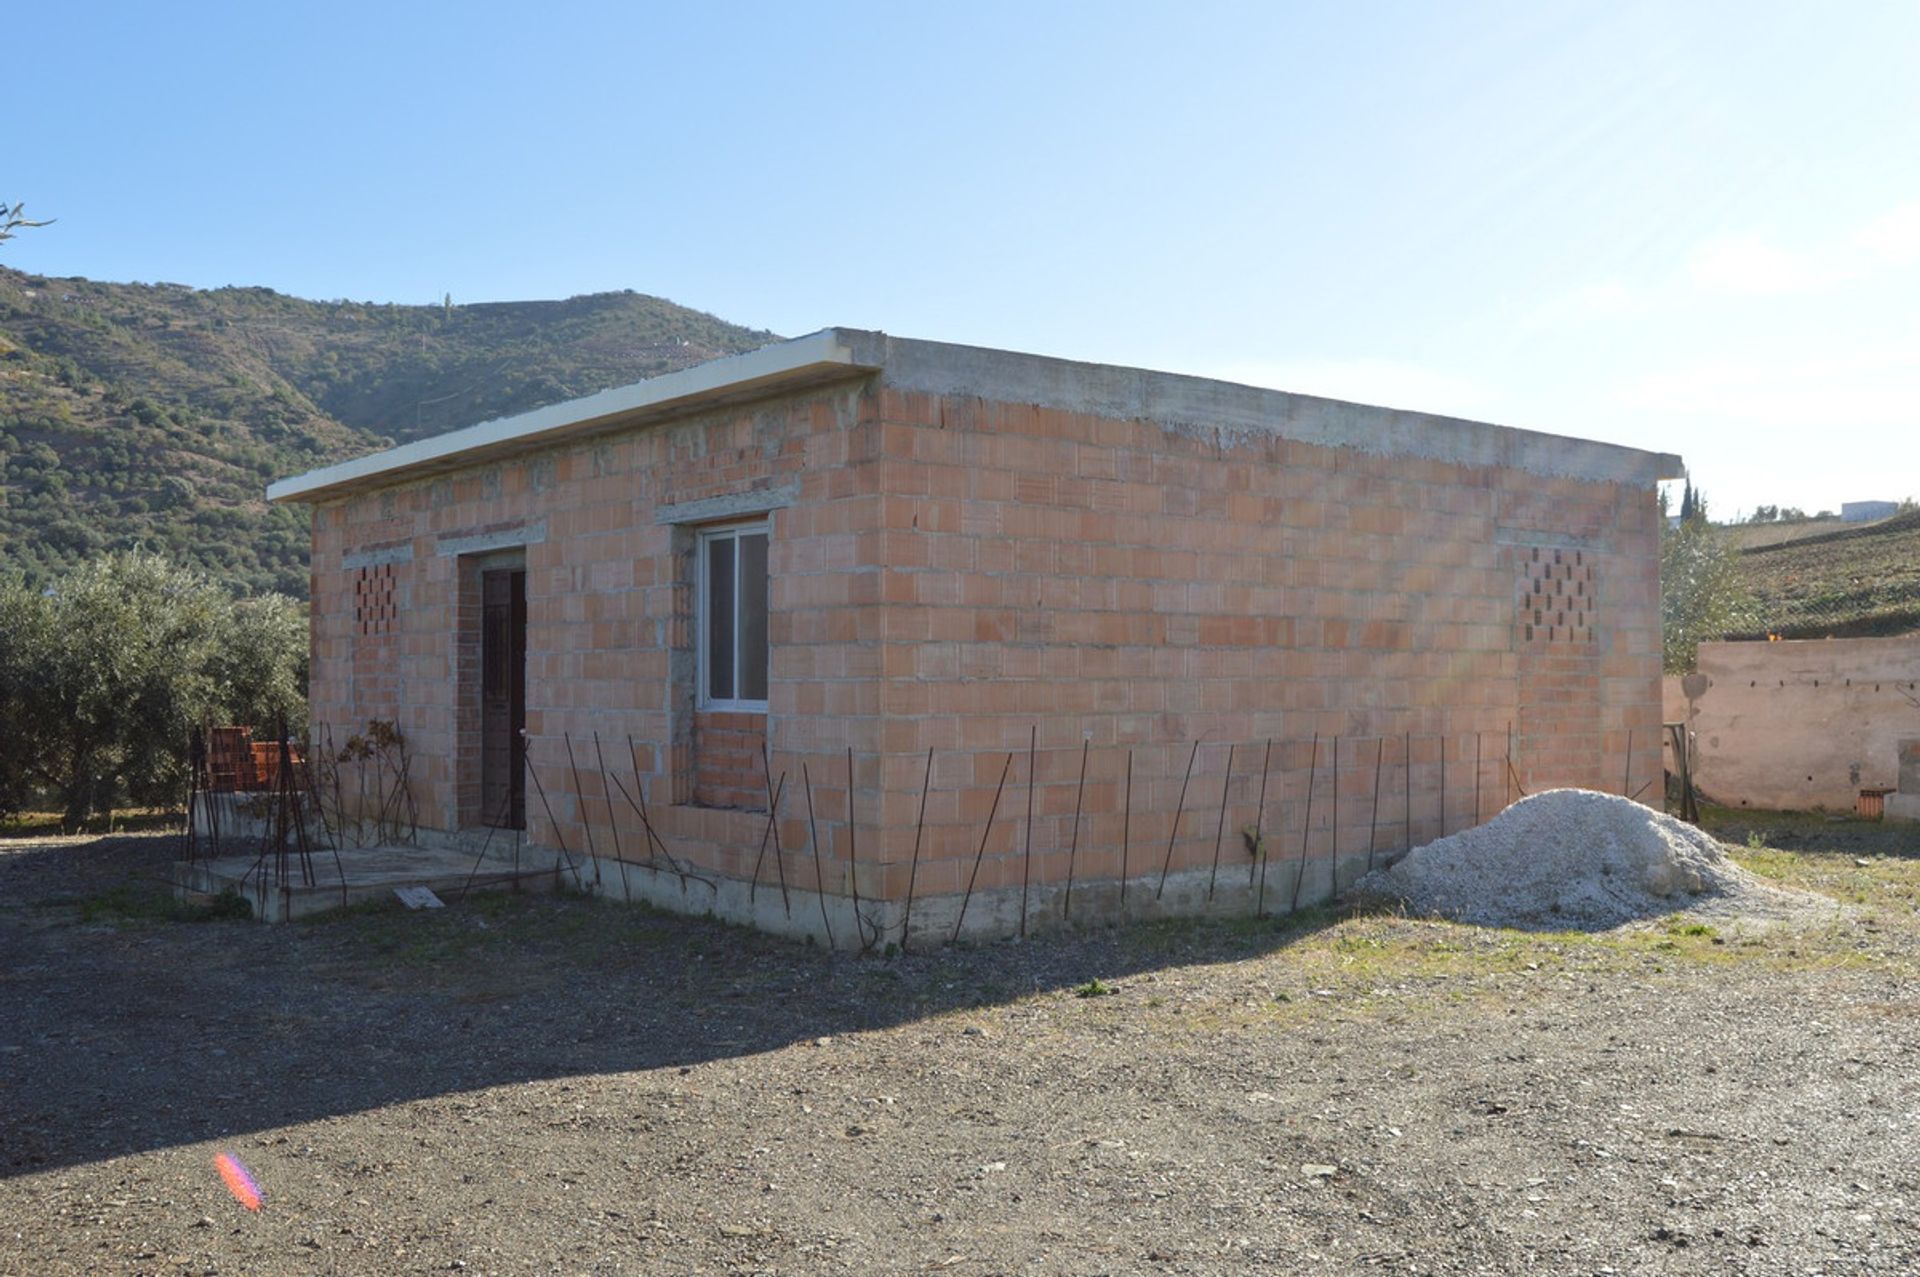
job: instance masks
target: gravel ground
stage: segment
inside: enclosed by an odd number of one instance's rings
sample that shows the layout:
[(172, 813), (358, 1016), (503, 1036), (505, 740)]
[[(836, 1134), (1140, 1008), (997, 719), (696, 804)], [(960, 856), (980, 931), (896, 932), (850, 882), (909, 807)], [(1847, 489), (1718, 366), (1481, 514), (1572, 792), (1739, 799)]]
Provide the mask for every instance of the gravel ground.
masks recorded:
[[(576, 899), (490, 895), (433, 914), (374, 908), (281, 928), (179, 917), (156, 889), (170, 849), (160, 836), (0, 845), (0, 1273), (1230, 1273), (1912, 1273), (1920, 1269), (1920, 838), (1887, 827), (1767, 824), (1738, 858), (1764, 877), (1833, 894), (1856, 908), (1825, 930), (1726, 934), (1685, 918), (1613, 934), (1501, 931), (1381, 915), (1318, 913), (1295, 922), (1156, 926), (897, 958), (834, 956), (714, 924)], [(257, 1214), (230, 1197), (212, 1164), (223, 1150), (248, 1164), (266, 1196)]]

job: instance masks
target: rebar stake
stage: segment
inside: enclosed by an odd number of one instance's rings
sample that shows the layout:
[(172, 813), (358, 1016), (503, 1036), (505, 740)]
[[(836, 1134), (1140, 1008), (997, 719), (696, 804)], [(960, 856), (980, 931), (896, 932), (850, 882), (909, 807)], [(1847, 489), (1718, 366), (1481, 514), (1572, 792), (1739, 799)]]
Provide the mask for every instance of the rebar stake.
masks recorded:
[(1505, 755), (1506, 775), (1503, 779), (1503, 809), (1513, 803), (1513, 783), (1515, 779), (1512, 765), (1513, 749), (1513, 722), (1509, 720), (1506, 730), (1506, 751)]
[[(574, 876), (577, 889), (584, 891), (584, 880), (567, 847), (563, 832), (553, 813), (536, 768), (532, 765), (530, 749), (526, 756), (527, 774), (533, 779), (537, 793), (561, 852)], [(556, 861), (554, 871), (557, 885), (559, 878), (559, 866)]]
[(803, 778), (808, 812), (810, 843), (810, 849), (816, 873), (816, 891), (829, 949), (836, 947), (825, 901), (823, 870), (821, 863), (821, 852), (817, 836), (809, 771), (803, 758)]
[(1314, 784), (1317, 774), (1317, 752), (1318, 734), (1316, 731), (1311, 746), (1309, 775), (1307, 786), (1300, 858), (1290, 912), (1297, 912), (1307, 863), (1308, 841), (1310, 836), (1312, 803)]
[[(791, 905), (787, 881), (784, 872), (783, 852), (776, 820), (772, 824), (772, 842), (778, 878), (786, 917), (791, 919)], [(762, 745), (763, 768), (769, 799), (770, 817), (777, 817), (778, 797), (771, 772), (769, 747), (763, 734)], [(783, 769), (781, 780), (782, 789), (787, 772)]]
[(1026, 934), (1032, 860), (1032, 833), (1037, 745), (1037, 723), (1030, 728), (1029, 768), (1027, 774), (1027, 805), (1025, 825), (1025, 843), (1023, 861), (1022, 907), (1018, 934), (1024, 938)]
[(928, 750), (912, 855), (908, 888), (902, 922), (901, 943), (901, 953), (907, 952), (910, 932), (910, 918), (916, 884), (927, 797), (929, 788), (933, 749), (930, 745)]
[(753, 878), (750, 884), (750, 906), (757, 898), (757, 888), (770, 838), (774, 833), (774, 827), (777, 822), (778, 799), (783, 794), (786, 774), (783, 770), (776, 788), (770, 800), (767, 825), (765, 829), (753, 872)]
[(1197, 753), (1198, 743), (1196, 738), (1191, 751), (1170, 832), (1162, 876), (1156, 894), (1156, 901), (1162, 898), (1169, 873), (1180, 822), (1184, 809), (1184, 802)]
[(600, 739), (596, 728), (593, 736), (603, 792), (615, 854), (615, 860), (619, 865), (625, 903), (631, 904), (631, 891), (627, 869), (620, 843), (617, 819), (612, 801), (612, 791)]
[(1384, 748), (1384, 738), (1376, 738), (1376, 759), (1372, 801), (1371, 806), (1367, 866), (1367, 873), (1373, 872), (1376, 839), (1382, 764)]
[(1256, 870), (1259, 878), (1259, 893), (1256, 904), (1256, 915), (1262, 914), (1264, 910), (1264, 891), (1267, 859), (1264, 844), (1264, 810), (1272, 746), (1272, 737), (1266, 739), (1263, 755), (1262, 776), (1257, 810), (1250, 867), (1249, 886), (1253, 887)]
[(1013, 755), (1010, 751), (1006, 757), (1001, 778), (997, 786), (973, 868), (956, 922), (952, 940), (957, 942), (960, 935), (965, 913), (971, 897), (999, 801), (1010, 768)]
[(1070, 840), (1069, 861), (1063, 912), (1063, 921), (1070, 919), (1071, 897), (1075, 874), (1078, 832), (1080, 825), (1090, 740), (1083, 738), (1083, 754), (1076, 794), (1076, 805)]
[(569, 763), (570, 773), (575, 787), (576, 809), (581, 821), (587, 844), (587, 854), (595, 869), (596, 881), (596, 892), (603, 885), (597, 852), (591, 833), (590, 818), (587, 813), (587, 803), (571, 743), (570, 732), (563, 731), (563, 738)]
[(1404, 733), (1404, 813), (1406, 850), (1413, 849), (1415, 837), (1412, 822), (1411, 792), (1413, 757), (1411, 749), (1411, 731)]
[(866, 952), (869, 948), (862, 914), (857, 879), (857, 839), (853, 792), (854, 783), (853, 752), (850, 745), (846, 749), (848, 783), (846, 799), (847, 813), (847, 825), (849, 836), (848, 863), (852, 904), (856, 926), (856, 936), (861, 952)]
[(1230, 742), (1229, 751), (1216, 831), (1216, 841), (1207, 897), (1210, 903), (1214, 896), (1224, 835), (1224, 823), (1230, 788), (1233, 762), (1236, 745)]
[(1340, 771), (1340, 736), (1336, 734), (1332, 741), (1332, 807), (1330, 865), (1330, 887), (1337, 896), (1338, 890), (1339, 860)]
[(1482, 796), (1483, 750), (1483, 733), (1476, 731), (1475, 774), (1475, 809), (1473, 825), (1478, 826), (1483, 819)]
[[(627, 795), (622, 787), (623, 796), (641, 817), (648, 841), (650, 859), (655, 853), (666, 860), (679, 878), (684, 896), (690, 874), (673, 858), (663, 838), (655, 829), (647, 805), (644, 784), (638, 764), (637, 748), (630, 733), (628, 739), (630, 760), (635, 780), (635, 794)], [(704, 883), (717, 892), (717, 885), (702, 879), (696, 879)]]

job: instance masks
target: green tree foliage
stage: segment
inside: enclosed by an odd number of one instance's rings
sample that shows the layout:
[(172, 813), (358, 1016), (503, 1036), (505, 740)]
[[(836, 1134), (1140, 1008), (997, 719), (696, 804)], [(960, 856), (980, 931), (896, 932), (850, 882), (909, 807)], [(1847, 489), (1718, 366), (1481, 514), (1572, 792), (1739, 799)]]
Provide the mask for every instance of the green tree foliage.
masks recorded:
[(1705, 497), (1687, 485), (1680, 518), (1663, 533), (1661, 561), (1664, 666), (1669, 673), (1690, 673), (1695, 667), (1699, 642), (1720, 638), (1748, 624), (1753, 605), (1732, 549), (1707, 520)]
[(284, 722), (296, 734), (305, 726), (309, 641), (306, 606), (284, 595), (275, 594), (234, 600), (222, 612), (206, 671), (213, 683), (214, 699), (227, 722), (267, 727)]
[(88, 562), (40, 588), (17, 576), (0, 583), (0, 731), (6, 762), (0, 765), (0, 810), (14, 810), (44, 798), (58, 803), (68, 828), (124, 802), (153, 806), (177, 800), (184, 784), (188, 735), (193, 726), (211, 720), (262, 723), (286, 716), (292, 731), (302, 727), (306, 626), (301, 605), (280, 596), (236, 600), (201, 574), (143, 552), (121, 552)]
[(41, 701), (38, 680), (50, 665), (55, 646), (53, 612), (39, 592), (18, 576), (0, 576), (0, 816), (20, 810), (39, 786), (36, 779), (42, 772), (33, 719)]

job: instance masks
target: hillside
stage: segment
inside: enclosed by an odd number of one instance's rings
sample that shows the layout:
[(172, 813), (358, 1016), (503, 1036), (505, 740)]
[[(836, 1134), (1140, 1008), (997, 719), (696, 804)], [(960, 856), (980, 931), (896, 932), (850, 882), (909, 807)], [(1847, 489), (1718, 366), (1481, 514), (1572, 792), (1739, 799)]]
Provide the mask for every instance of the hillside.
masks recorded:
[(1789, 639), (1897, 634), (1920, 628), (1920, 510), (1863, 525), (1835, 524), (1839, 530), (1818, 531), (1786, 542), (1743, 549), (1734, 558), (1759, 607), (1757, 628), (1728, 637), (1759, 638), (1770, 632)]
[(1718, 524), (1718, 532), (1736, 550), (1760, 549), (1839, 531), (1857, 529), (1860, 525), (1847, 523), (1837, 517), (1816, 517), (1779, 522)]
[(775, 338), (640, 293), (604, 293), (557, 301), (434, 306), (308, 301), (257, 288), (197, 289), (32, 276), (0, 267), (0, 567), (44, 575), (107, 548), (138, 544), (164, 550), (242, 588), (306, 593), (305, 512), (267, 507), (261, 494), (267, 481), (400, 442), (630, 382), (766, 344)]

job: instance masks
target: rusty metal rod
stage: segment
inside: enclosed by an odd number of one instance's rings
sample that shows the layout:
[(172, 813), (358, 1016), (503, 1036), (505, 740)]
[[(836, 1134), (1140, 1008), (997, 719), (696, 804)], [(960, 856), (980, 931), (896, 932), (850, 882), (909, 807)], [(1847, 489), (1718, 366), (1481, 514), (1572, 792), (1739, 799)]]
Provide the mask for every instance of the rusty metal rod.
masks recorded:
[(1483, 818), (1482, 795), (1483, 751), (1483, 733), (1476, 731), (1475, 776), (1475, 808), (1473, 825), (1477, 826)]
[[(461, 889), (459, 899), (464, 900), (473, 883), (486, 854), (496, 827), (490, 824), (487, 833), (484, 837), (473, 867)], [(511, 817), (512, 794), (510, 785), (502, 801), (501, 823), (504, 825)]]
[(1317, 753), (1318, 735), (1316, 731), (1311, 746), (1309, 776), (1307, 785), (1300, 857), (1290, 912), (1297, 912), (1307, 863), (1308, 843), (1310, 835), (1313, 788), (1317, 773)]
[[(772, 841), (778, 879), (780, 885), (785, 916), (791, 919), (791, 904), (786, 877), (784, 873), (784, 860), (777, 823), (778, 798), (770, 768), (770, 752), (764, 733), (761, 740), (762, 747), (763, 769), (768, 792), (770, 816), (776, 817), (772, 827)], [(787, 773), (783, 768), (782, 777), (782, 788)]]
[(562, 731), (571, 774), (575, 788), (576, 806), (585, 834), (587, 845), (587, 853), (595, 868), (596, 891), (603, 885), (597, 852), (591, 832), (591, 824), (585, 796), (570, 739), (570, 731)]
[(806, 797), (809, 825), (810, 847), (816, 874), (816, 891), (821, 915), (826, 934), (828, 948), (836, 947), (825, 899), (823, 869), (821, 863), (821, 851), (817, 835), (809, 771), (803, 758), (803, 781)]
[(767, 823), (757, 857), (750, 886), (750, 905), (756, 900), (758, 884), (763, 867), (765, 856), (777, 822), (778, 801), (783, 792), (787, 773), (783, 771), (770, 801)]
[(1336, 895), (1338, 890), (1339, 859), (1340, 771), (1340, 749), (1341, 737), (1336, 734), (1332, 741), (1332, 807), (1330, 861), (1330, 884)]
[(846, 748), (848, 784), (846, 798), (847, 813), (849, 878), (856, 929), (856, 938), (863, 953), (867, 951), (868, 945), (861, 909), (857, 878), (858, 869), (857, 848), (857, 838), (853, 792), (854, 783), (853, 752), (850, 745)]
[(966, 910), (972, 894), (998, 805), (1011, 764), (1013, 753), (1008, 752), (1006, 759), (983, 832), (976, 858), (956, 921), (953, 938), (956, 943), (960, 936)]
[(901, 940), (901, 953), (907, 952), (910, 932), (910, 920), (919, 863), (927, 795), (930, 787), (931, 764), (933, 759), (933, 747), (928, 749), (916, 828), (905, 907), (903, 913)]
[(593, 734), (597, 762), (602, 782), (603, 796), (607, 810), (616, 863), (620, 864), (620, 873), (623, 889), (623, 896), (626, 903), (631, 904), (631, 890), (626, 865), (620, 843), (617, 819), (612, 801), (612, 793), (600, 738), (596, 729)]
[(1340, 738), (1337, 734), (1332, 740), (1332, 857), (1329, 875), (1334, 891), (1340, 890)]
[(1026, 811), (1022, 895), (1022, 909), (1019, 926), (1019, 933), (1023, 938), (1026, 934), (1032, 859), (1032, 834), (1037, 744), (1037, 723), (1030, 728), (1029, 765), (1027, 775), (1027, 807)]
[[(550, 827), (569, 868), (574, 874), (577, 889), (584, 890), (584, 880), (567, 847), (563, 832), (554, 816), (543, 785), (538, 776), (537, 769), (532, 765), (530, 749), (526, 756), (528, 775), (533, 779), (538, 796), (549, 821)], [(557, 882), (559, 878), (559, 866), (556, 862), (553, 871)]]
[(1131, 779), (1133, 767), (1133, 749), (1129, 747), (1127, 755), (1126, 774), (1123, 804), (1123, 827), (1122, 872), (1120, 888), (1120, 903), (1123, 916), (1125, 911), (1129, 872), (1131, 801)]
[[(334, 793), (336, 820), (341, 828), (343, 836), (345, 827), (344, 800), (339, 771), (339, 758), (335, 748), (334, 738), (330, 722), (326, 728), (328, 754), (332, 761), (331, 768), (332, 786)], [(357, 808), (354, 814), (355, 828), (355, 843), (359, 844), (362, 814)], [(215, 831), (217, 840), (217, 825)]]
[[(707, 881), (689, 873), (666, 849), (664, 842), (653, 829), (644, 802), (644, 795), (639, 803), (614, 773), (610, 778), (614, 786), (628, 804), (641, 818), (644, 831), (649, 835), (648, 852), (648, 867), (657, 870), (657, 860), (664, 857), (669, 867), (684, 883), (690, 878), (703, 882)], [(636, 773), (636, 790), (639, 790), (639, 777)]]
[(1515, 779), (1512, 766), (1513, 748), (1513, 722), (1509, 720), (1506, 730), (1506, 749), (1505, 758), (1507, 775), (1503, 779), (1503, 809), (1513, 803), (1513, 783)]
[(1074, 881), (1078, 834), (1083, 806), (1084, 791), (1090, 740), (1083, 738), (1083, 753), (1076, 796), (1076, 805), (1070, 840), (1069, 861), (1063, 909), (1063, 921), (1070, 919), (1071, 898)]
[(1184, 809), (1184, 802), (1197, 753), (1198, 743), (1197, 738), (1193, 745), (1169, 834), (1167, 850), (1162, 875), (1156, 895), (1156, 901), (1162, 897), (1169, 873), (1180, 822)]
[[(336, 866), (336, 873), (341, 885), (342, 906), (349, 904), (346, 876), (338, 842), (327, 825), (324, 814), (324, 804), (312, 768), (313, 745), (309, 740), (307, 756), (304, 760), (307, 792), (312, 795), (315, 811), (320, 816), (323, 829), (327, 832), (329, 847)], [(306, 837), (302, 820), (302, 839)]]
[(683, 891), (689, 877), (702, 882), (706, 881), (688, 873), (671, 854), (662, 835), (657, 830), (651, 819), (646, 799), (644, 783), (638, 763), (637, 747), (634, 742), (632, 736), (628, 734), (629, 753), (635, 781), (634, 795), (624, 795), (641, 817), (648, 840), (650, 858), (656, 853), (664, 859), (680, 878)]
[(1230, 742), (1228, 758), (1216, 831), (1216, 841), (1209, 883), (1208, 900), (1213, 900), (1223, 842), (1225, 818), (1232, 775), (1232, 769), (1236, 746)]
[(1384, 738), (1376, 738), (1376, 761), (1371, 808), (1367, 862), (1367, 872), (1372, 873), (1374, 866), (1375, 847), (1377, 838), (1377, 823), (1384, 745)]
[(1249, 885), (1253, 887), (1256, 871), (1259, 879), (1259, 893), (1256, 906), (1256, 915), (1263, 913), (1267, 855), (1264, 846), (1264, 810), (1271, 756), (1272, 740), (1270, 736), (1266, 741), (1263, 756), (1262, 774), (1251, 855)]
[(1414, 845), (1414, 833), (1412, 821), (1411, 796), (1411, 788), (1413, 761), (1411, 746), (1411, 731), (1404, 733), (1404, 833), (1406, 849), (1411, 849)]

